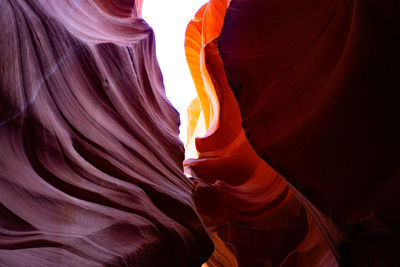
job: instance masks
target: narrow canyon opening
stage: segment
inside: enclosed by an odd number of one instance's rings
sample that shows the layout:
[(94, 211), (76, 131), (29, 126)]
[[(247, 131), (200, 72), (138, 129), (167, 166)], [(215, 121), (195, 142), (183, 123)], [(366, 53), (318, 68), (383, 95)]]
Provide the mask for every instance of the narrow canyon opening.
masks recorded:
[[(188, 24), (201, 6), (208, 2), (207, 0), (200, 0), (180, 1), (176, 4), (167, 1), (159, 0), (149, 0), (143, 2), (142, 11), (142, 18), (152, 27), (155, 34), (156, 46), (156, 55), (163, 77), (166, 94), (168, 99), (179, 113), (181, 123), (179, 129), (180, 131), (179, 138), (186, 146), (187, 142), (187, 128), (188, 114), (187, 110), (190, 104), (197, 96), (194, 84), (188, 66), (185, 55), (184, 43), (185, 39), (185, 32)], [(194, 147), (187, 149), (186, 158), (197, 157)]]

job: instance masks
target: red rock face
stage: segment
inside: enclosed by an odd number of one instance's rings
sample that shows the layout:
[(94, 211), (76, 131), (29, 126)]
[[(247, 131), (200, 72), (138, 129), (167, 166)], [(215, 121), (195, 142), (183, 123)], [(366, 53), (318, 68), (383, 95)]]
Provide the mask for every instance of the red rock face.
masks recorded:
[[(195, 185), (194, 197), (199, 212), (211, 232), (215, 245), (215, 252), (206, 265), (211, 266), (294, 266), (309, 265), (313, 266), (330, 265), (337, 265), (335, 258), (315, 221), (313, 215), (325, 222), (324, 216), (310, 204), (310, 210), (305, 209), (297, 197), (298, 192), (292, 189), (282, 176), (258, 156), (248, 141), (241, 126), (241, 114), (225, 74), (223, 63), (219, 54), (217, 41), (222, 27), (222, 23), (227, 5), (226, 1), (215, 0), (210, 2), (198, 12), (187, 28), (186, 39), (186, 51), (189, 65), (195, 82), (206, 123), (208, 118), (209, 126), (205, 136), (196, 140), (196, 147), (200, 157), (196, 159), (189, 159), (184, 162), (185, 166), (194, 177)], [(198, 120), (195, 112), (189, 112), (189, 121)], [(196, 128), (197, 124), (191, 123), (191, 128)]]
[[(399, 209), (399, 130), (395, 123), (400, 112), (397, 102), (399, 95), (396, 73), (400, 70), (396, 63), (399, 59), (398, 40), (394, 37), (398, 20), (398, 8), (393, 1), (287, 1), (240, 0), (229, 2), (213, 0), (200, 10), (187, 28), (187, 54), (208, 129), (205, 136), (195, 140), (199, 158), (187, 160), (185, 164), (195, 178), (196, 184), (194, 195), (200, 213), (213, 235), (216, 250), (207, 265), (212, 266), (389, 266), (400, 265), (399, 232), (400, 219), (395, 211)], [(221, 28), (215, 27), (223, 20)], [(226, 14), (220, 10), (225, 6)]]
[(0, 80), (0, 266), (93, 266), (112, 265), (135, 266), (198, 266), (208, 258), (212, 250), (211, 240), (196, 212), (192, 198), (192, 184), (182, 172), (183, 146), (177, 137), (179, 117), (165, 97), (161, 74), (155, 57), (154, 38), (151, 28), (139, 17), (134, 1), (41, 1), (7, 0), (0, 2), (0, 31), (1, 35)]
[(399, 216), (394, 211), (399, 209), (400, 130), (395, 124), (400, 113), (398, 83), (399, 39), (394, 37), (397, 28), (399, 7), (394, 1), (239, 1), (231, 3), (218, 44), (230, 85), (238, 101), (243, 119), (242, 124), (248, 139), (257, 153), (344, 232), (346, 241), (339, 244), (339, 257), (343, 264), (361, 266), (399, 266)]

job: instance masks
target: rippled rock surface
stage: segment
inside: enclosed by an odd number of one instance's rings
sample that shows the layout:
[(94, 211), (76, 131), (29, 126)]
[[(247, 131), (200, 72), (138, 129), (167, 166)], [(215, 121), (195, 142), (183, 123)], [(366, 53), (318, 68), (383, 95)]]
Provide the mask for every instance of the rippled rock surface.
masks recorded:
[(84, 0), (79, 1), (13, 0), (1, 0), (0, 5), (0, 73), (0, 266), (101, 266), (105, 265), (142, 266), (198, 266), (208, 258), (213, 250), (211, 240), (196, 212), (192, 198), (193, 184), (183, 175), (182, 164), (184, 153), (182, 144), (177, 137), (179, 120), (178, 114), (166, 99), (160, 70), (156, 60), (153, 30), (139, 16), (141, 4), (133, 1), (106, 1)]

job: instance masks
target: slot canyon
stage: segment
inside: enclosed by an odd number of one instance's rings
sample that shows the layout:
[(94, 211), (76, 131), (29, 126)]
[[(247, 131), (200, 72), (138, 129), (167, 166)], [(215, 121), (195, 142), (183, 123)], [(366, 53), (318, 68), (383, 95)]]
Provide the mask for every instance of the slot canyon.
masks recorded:
[(162, 73), (157, 60), (155, 32), (142, 16), (142, 0), (0, 0), (0, 266), (134, 266), (271, 267), (400, 266), (400, 126), (400, 81), (400, 6), (397, 0), (209, 0), (188, 20), (183, 49), (197, 94), (187, 110), (187, 137), (184, 144), (179, 138), (180, 116), (166, 96)]

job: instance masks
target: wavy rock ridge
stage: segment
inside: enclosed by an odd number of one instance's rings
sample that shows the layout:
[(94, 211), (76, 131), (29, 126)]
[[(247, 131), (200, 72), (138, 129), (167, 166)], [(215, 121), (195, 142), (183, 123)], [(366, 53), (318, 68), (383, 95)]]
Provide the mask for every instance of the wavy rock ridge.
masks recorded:
[(212, 250), (210, 238), (196, 212), (192, 198), (192, 184), (182, 172), (183, 146), (177, 137), (179, 120), (178, 114), (166, 99), (161, 75), (155, 55), (153, 30), (139, 17), (140, 11), (133, 1), (85, 1), (7, 0), (0, 2), (1, 51), (0, 60), (1, 71), (0, 106), (0, 266), (101, 266), (105, 265), (152, 266), (198, 266), (208, 258)]

